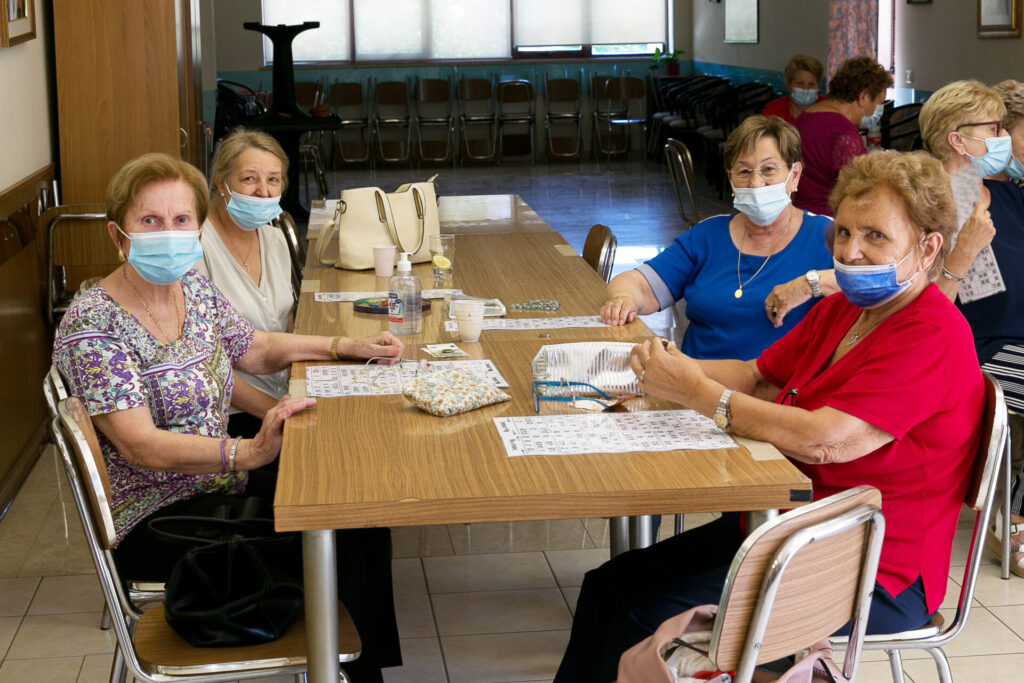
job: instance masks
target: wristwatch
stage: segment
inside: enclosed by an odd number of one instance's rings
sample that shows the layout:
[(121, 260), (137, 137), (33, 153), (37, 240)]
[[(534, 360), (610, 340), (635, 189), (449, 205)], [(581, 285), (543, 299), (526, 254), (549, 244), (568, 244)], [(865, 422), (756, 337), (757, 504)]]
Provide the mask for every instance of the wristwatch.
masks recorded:
[(814, 298), (818, 298), (822, 297), (822, 293), (819, 282), (820, 282), (819, 274), (817, 270), (810, 270), (804, 275), (811, 289)]
[(715, 413), (713, 418), (716, 425), (723, 430), (728, 428), (731, 416), (730, 404), (729, 403), (733, 390), (729, 389), (725, 389), (719, 399)]

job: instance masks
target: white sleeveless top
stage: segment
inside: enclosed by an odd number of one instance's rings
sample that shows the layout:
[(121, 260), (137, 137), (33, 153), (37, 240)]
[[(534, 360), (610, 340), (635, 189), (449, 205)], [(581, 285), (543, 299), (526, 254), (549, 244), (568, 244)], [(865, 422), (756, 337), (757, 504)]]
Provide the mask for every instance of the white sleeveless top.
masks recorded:
[[(285, 332), (295, 301), (291, 279), (291, 259), (283, 233), (271, 224), (258, 227), (262, 276), (259, 286), (234, 258), (212, 224), (207, 219), (201, 236), (204, 257), (196, 264), (196, 268), (209, 278), (236, 310), (257, 329), (267, 332)], [(252, 375), (235, 370), (236, 375), (256, 388), (275, 399), (281, 399), (288, 391), (288, 369), (266, 375)], [(241, 412), (233, 407), (231, 413)]]

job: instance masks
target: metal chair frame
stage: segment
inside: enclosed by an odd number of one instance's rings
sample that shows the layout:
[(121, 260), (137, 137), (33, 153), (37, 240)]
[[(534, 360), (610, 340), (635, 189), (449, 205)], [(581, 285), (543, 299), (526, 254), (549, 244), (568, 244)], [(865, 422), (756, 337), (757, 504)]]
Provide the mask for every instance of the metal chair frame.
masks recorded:
[[(952, 676), (947, 658), (942, 648), (958, 636), (965, 626), (971, 609), (991, 513), (995, 497), (998, 477), (1010, 470), (1002, 465), (1010, 459), (1006, 405), (1001, 388), (991, 375), (984, 373), (987, 399), (983, 423), (983, 434), (965, 503), (977, 512), (956, 610), (951, 623), (946, 625), (942, 616), (937, 613), (929, 624), (920, 629), (894, 634), (866, 636), (863, 645), (865, 650), (883, 650), (888, 654), (893, 682), (900, 683), (904, 681), (900, 651), (904, 649), (923, 649), (932, 657), (936, 665), (939, 679), (942, 683), (952, 683)], [(846, 639), (833, 639), (834, 644), (843, 645)]]
[(300, 291), (306, 254), (305, 242), (300, 239), (295, 221), (289, 212), (283, 211), (272, 223), (280, 229), (284, 235), (288, 247), (292, 268), (292, 281), (293, 293), (297, 300)]
[[(504, 130), (506, 125), (524, 125), (528, 128), (530, 156), (531, 165), (535, 163), (536, 159), (535, 149), (536, 105), (535, 91), (532, 82), (521, 79), (501, 82), (498, 86), (498, 135), (499, 145), (498, 158), (500, 164), (504, 157)], [(525, 110), (513, 109), (507, 105), (525, 105)]]
[[(689, 228), (701, 221), (692, 186), (694, 175), (692, 160), (689, 150), (683, 142), (670, 137), (663, 148), (673, 187), (677, 208), (681, 217)], [(684, 207), (684, 192), (690, 209), (690, 216)]]
[[(545, 101), (545, 143), (546, 153), (549, 158), (575, 159), (582, 157), (582, 112), (580, 80), (570, 78), (550, 79), (545, 72), (544, 79)], [(575, 144), (571, 152), (561, 153), (555, 151), (552, 127), (557, 125), (573, 125), (575, 129)]]
[(67, 281), (64, 271), (58, 272), (55, 262), (55, 236), (57, 228), (63, 223), (81, 223), (107, 220), (106, 214), (102, 212), (97, 212), (59, 213), (51, 218), (47, 225), (47, 275), (48, 285), (47, 318), (51, 324), (55, 324), (59, 316), (64, 313), (71, 298), (67, 293)]
[[(454, 161), (454, 140), (455, 130), (454, 99), (452, 93), (452, 82), (450, 77), (445, 79), (418, 79), (416, 86), (416, 95), (417, 113), (415, 119), (416, 134), (419, 157), (421, 161), (442, 162)], [(423, 148), (424, 139), (423, 132), (425, 128), (443, 128), (445, 133), (445, 146), (443, 155), (435, 157), (428, 156)], [(435, 110), (442, 108), (441, 113)]]
[[(380, 159), (386, 162), (409, 162), (412, 158), (412, 123), (409, 99), (409, 83), (404, 81), (377, 82), (374, 87), (373, 110), (373, 123)], [(383, 130), (387, 128), (404, 128), (406, 135), (404, 146), (399, 142), (400, 155), (388, 158), (384, 150)]]
[[(458, 83), (460, 152), (463, 159), (478, 161), (487, 161), (496, 158), (498, 145), (498, 122), (495, 99), (495, 89), (490, 79), (483, 78), (461, 78)], [(478, 155), (471, 153), (469, 131), (470, 127), (486, 127), (487, 137), (480, 139), (488, 143), (486, 153)]]
[(609, 227), (602, 224), (594, 224), (590, 230), (584, 244), (582, 257), (595, 271), (602, 280), (606, 283), (610, 281), (613, 268), (615, 255), (617, 248), (617, 239)]
[[(348, 163), (362, 163), (372, 159), (372, 131), (366, 95), (366, 82), (357, 83), (337, 82), (329, 87), (329, 103), (333, 111), (340, 119), (339, 128), (332, 132), (332, 151), (336, 150), (342, 161)], [(345, 129), (359, 129), (364, 146), (364, 156), (350, 158), (345, 156), (344, 143), (340, 136)]]
[[(637, 126), (641, 129), (641, 139), (640, 150), (646, 150), (647, 122), (644, 105), (646, 94), (643, 80), (629, 76), (598, 78), (593, 79), (594, 87), (592, 93), (595, 103), (593, 115), (594, 123), (594, 154), (604, 154), (609, 160), (612, 155), (628, 156), (631, 149), (631, 137), (630, 128)], [(625, 127), (623, 143), (621, 148), (615, 148), (614, 143), (613, 130), (618, 127)], [(607, 130), (607, 146), (602, 135), (602, 124)]]
[[(263, 656), (249, 648), (248, 656), (211, 663), (192, 663), (175, 665), (145, 664), (136, 649), (136, 636), (140, 628), (140, 620), (163, 619), (162, 610), (144, 613), (132, 604), (124, 590), (111, 552), (114, 529), (109, 507), (109, 490), (104, 472), (95, 466), (95, 435), (84, 407), (77, 399), (71, 398), (58, 402), (58, 415), (52, 422), (53, 435), (62, 458), (107, 606), (110, 610), (117, 644), (110, 677), (111, 683), (121, 683), (130, 674), (138, 681), (149, 683), (168, 683), (179, 681), (225, 682), (287, 674), (295, 675), (297, 682), (303, 681), (306, 665), (304, 656), (285, 655), (267, 656), (266, 652), (273, 649), (258, 645)], [(248, 649), (225, 648), (216, 653), (217, 648), (192, 648), (208, 654), (224, 654), (240, 655)], [(358, 657), (358, 652), (339, 656), (340, 661), (349, 661)], [(343, 680), (349, 680), (342, 671)]]

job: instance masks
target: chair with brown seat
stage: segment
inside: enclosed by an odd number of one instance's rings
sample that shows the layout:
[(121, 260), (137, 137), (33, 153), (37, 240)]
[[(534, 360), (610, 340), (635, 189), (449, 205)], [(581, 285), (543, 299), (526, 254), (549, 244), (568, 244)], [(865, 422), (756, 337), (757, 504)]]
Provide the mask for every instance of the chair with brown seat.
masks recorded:
[(590, 230), (584, 244), (582, 256), (583, 260), (588, 263), (606, 283), (610, 280), (617, 246), (617, 240), (610, 228), (601, 224), (595, 224)]
[[(68, 398), (58, 403), (58, 418), (53, 421), (53, 431), (82, 523), (107, 606), (111, 613), (117, 644), (110, 682), (123, 681), (128, 672), (138, 681), (166, 683), (172, 681), (232, 681), (291, 673), (300, 682), (306, 669), (305, 624), (301, 618), (281, 638), (270, 643), (232, 648), (193, 648), (176, 634), (166, 622), (162, 606), (139, 612), (125, 593), (112, 556), (115, 534), (110, 504), (111, 491), (105, 467), (90, 417), (78, 398)], [(351, 661), (359, 656), (361, 645), (354, 624), (344, 607), (339, 604), (339, 661)]]
[[(739, 548), (729, 569), (713, 625), (707, 655), (721, 671), (736, 671), (734, 683), (749, 683), (757, 665), (787, 657), (816, 643), (850, 622), (854, 646), (848, 649), (842, 668), (846, 681), (855, 679), (884, 533), (885, 522), (880, 509), (881, 497), (879, 490), (862, 485), (791, 511), (755, 529)], [(620, 681), (639, 681), (630, 668), (646, 645), (660, 654), (662, 637), (671, 643), (669, 623), (649, 640), (624, 654), (619, 667)]]
[[(454, 105), (452, 93), (452, 84), (450, 78), (425, 79), (421, 78), (416, 83), (416, 110), (415, 124), (418, 152), (421, 161), (446, 162), (454, 160)], [(427, 134), (430, 130), (439, 131), (441, 139), (433, 138)]]
[[(479, 161), (494, 160), (497, 155), (497, 112), (491, 80), (486, 78), (461, 78), (458, 85), (460, 152), (463, 159)], [(480, 137), (472, 137), (469, 131), (483, 129)]]
[[(952, 676), (946, 656), (942, 648), (958, 636), (965, 626), (970, 612), (991, 513), (996, 494), (997, 481), (1003, 471), (1004, 459), (1010, 459), (1008, 436), (1007, 411), (1002, 389), (991, 375), (984, 373), (986, 388), (986, 407), (982, 421), (982, 438), (964, 503), (976, 512), (973, 534), (966, 554), (965, 567), (955, 614), (948, 625), (941, 613), (936, 613), (931, 622), (920, 629), (896, 634), (866, 636), (863, 646), (865, 650), (883, 650), (888, 654), (892, 678), (897, 683), (902, 683), (904, 679), (900, 651), (907, 649), (923, 649), (934, 659), (940, 683), (952, 683)], [(844, 639), (836, 639), (835, 644), (844, 645)]]
[(39, 217), (39, 225), (44, 226), (47, 234), (46, 275), (48, 282), (47, 318), (53, 324), (62, 315), (74, 294), (85, 281), (91, 278), (106, 276), (120, 265), (117, 249), (108, 233), (105, 206), (101, 204), (57, 206), (46, 211)]
[[(579, 80), (570, 78), (550, 79), (545, 72), (544, 78), (545, 112), (545, 149), (548, 157), (554, 159), (576, 159), (581, 157), (582, 147), (582, 120), (581, 88)], [(559, 135), (564, 129), (571, 131), (571, 135)]]
[[(375, 83), (373, 102), (373, 128), (377, 143), (377, 152), (381, 161), (388, 162), (406, 162), (411, 160), (411, 141), (412, 131), (408, 83), (401, 81)], [(395, 136), (389, 139), (385, 134), (394, 130)]]
[(640, 150), (646, 149), (647, 122), (646, 113), (645, 87), (642, 79), (629, 76), (596, 79), (597, 90), (592, 94), (598, 103), (594, 112), (594, 128), (595, 154), (616, 155), (626, 156), (630, 153), (632, 136), (631, 129), (635, 127), (640, 129)]
[(680, 215), (687, 227), (691, 227), (700, 221), (700, 216), (698, 211), (692, 186), (694, 179), (694, 174), (692, 160), (689, 150), (685, 144), (673, 138), (669, 138), (664, 147), (665, 158), (668, 166), (677, 206)]
[(293, 291), (297, 297), (301, 287), (304, 266), (307, 255), (305, 241), (300, 238), (295, 221), (289, 212), (284, 211), (271, 223), (281, 230), (284, 235), (288, 247), (292, 268), (292, 281)]
[(360, 82), (335, 82), (329, 88), (329, 105), (340, 120), (338, 129), (333, 132), (333, 153), (345, 163), (361, 163), (372, 159), (371, 153), (372, 149), (370, 119), (364, 84)]
[(499, 163), (514, 145), (506, 142), (506, 137), (512, 143), (524, 137), (521, 133), (506, 132), (506, 128), (516, 126), (526, 128), (528, 143), (527, 151), (530, 157), (531, 163), (535, 163), (535, 128), (536, 124), (535, 103), (535, 94), (533, 84), (527, 79), (502, 81), (498, 86), (499, 156)]
[(923, 103), (912, 103), (893, 108), (887, 107), (879, 123), (881, 140), (880, 144), (885, 149), (895, 149), (903, 151), (911, 151), (921, 149), (922, 144), (918, 120)]

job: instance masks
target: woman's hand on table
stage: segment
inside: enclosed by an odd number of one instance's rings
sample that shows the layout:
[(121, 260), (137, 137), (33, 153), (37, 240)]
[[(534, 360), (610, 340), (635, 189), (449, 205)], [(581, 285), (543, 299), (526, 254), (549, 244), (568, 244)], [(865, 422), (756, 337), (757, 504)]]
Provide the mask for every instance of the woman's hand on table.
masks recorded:
[(632, 349), (630, 360), (631, 366), (641, 384), (641, 388), (650, 395), (680, 403), (689, 407), (694, 405), (701, 382), (708, 379), (705, 373), (694, 359), (682, 353), (671, 342), (666, 346), (659, 340), (647, 340)]
[(628, 296), (615, 296), (605, 302), (601, 309), (600, 316), (603, 323), (610, 325), (622, 325), (632, 322), (636, 317), (639, 311), (639, 306)]
[(805, 276), (802, 275), (791, 281), (775, 286), (765, 300), (765, 312), (770, 322), (777, 328), (782, 326), (785, 317), (790, 311), (808, 301), (813, 295), (810, 285)]
[(285, 420), (295, 414), (315, 405), (316, 400), (312, 398), (294, 398), (286, 395), (265, 414), (260, 431), (253, 439), (248, 441), (249, 448), (244, 451), (245, 459), (238, 464), (237, 469), (251, 470), (256, 469), (274, 460), (280, 454), (283, 434), (283, 428)]
[(403, 342), (386, 330), (378, 334), (353, 341), (352, 357), (362, 359), (376, 358), (381, 359), (388, 359), (377, 361), (383, 364), (392, 364), (400, 360), (404, 349)]

